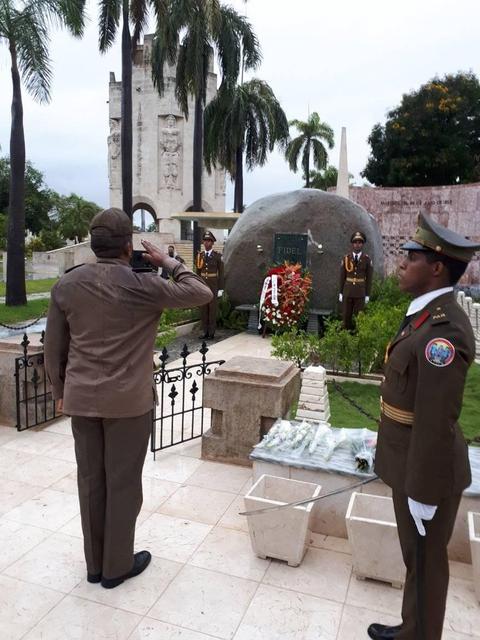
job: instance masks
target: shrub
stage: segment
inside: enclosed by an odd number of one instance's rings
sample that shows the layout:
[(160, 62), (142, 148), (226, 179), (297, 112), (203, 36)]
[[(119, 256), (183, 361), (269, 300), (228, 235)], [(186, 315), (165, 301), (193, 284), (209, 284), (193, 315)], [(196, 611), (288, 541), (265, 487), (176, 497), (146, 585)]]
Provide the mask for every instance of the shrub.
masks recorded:
[(217, 316), (216, 323), (217, 327), (222, 328), (236, 330), (244, 330), (247, 325), (247, 318), (242, 312), (235, 310), (225, 291), (224, 291), (223, 296), (218, 299)]
[(307, 366), (310, 364), (317, 364), (319, 360), (319, 338), (312, 334), (308, 334), (294, 327), (288, 331), (272, 336), (272, 355), (283, 360), (293, 361), (298, 367)]

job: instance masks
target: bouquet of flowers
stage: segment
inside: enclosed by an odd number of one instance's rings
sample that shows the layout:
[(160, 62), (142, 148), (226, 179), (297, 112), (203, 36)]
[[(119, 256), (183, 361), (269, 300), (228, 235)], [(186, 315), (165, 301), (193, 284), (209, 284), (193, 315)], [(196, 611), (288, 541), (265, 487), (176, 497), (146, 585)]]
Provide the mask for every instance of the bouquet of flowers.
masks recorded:
[(370, 434), (365, 428), (359, 434), (351, 438), (351, 450), (354, 457), (357, 470), (367, 472), (372, 470), (374, 462), (377, 438), (377, 434)]
[(272, 267), (268, 272), (263, 285), (259, 308), (260, 308), (260, 317), (275, 332), (284, 329), (288, 329), (299, 324), (304, 317), (307, 309), (309, 296), (311, 291), (312, 281), (310, 274), (302, 268), (301, 264), (290, 264), (286, 261), (283, 265)]

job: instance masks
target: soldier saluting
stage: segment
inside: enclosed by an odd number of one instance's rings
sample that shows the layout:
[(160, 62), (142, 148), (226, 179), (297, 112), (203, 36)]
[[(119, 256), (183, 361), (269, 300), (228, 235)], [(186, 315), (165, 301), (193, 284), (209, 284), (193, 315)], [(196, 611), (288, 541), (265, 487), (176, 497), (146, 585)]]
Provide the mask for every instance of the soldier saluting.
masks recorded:
[(391, 489), (403, 558), (407, 569), (402, 609), (402, 624), (393, 627), (374, 623), (368, 629), (369, 636), (375, 640), (441, 640), (449, 577), (447, 546), (452, 533), (458, 508), (463, 490), (471, 484), (471, 476), (467, 446), (458, 423), (467, 373), (475, 355), (475, 342), (470, 320), (455, 300), (453, 288), (463, 274), (474, 253), (480, 246), (436, 223), (426, 215), (421, 214), (414, 238), (401, 248), (409, 252), (399, 268), (399, 287), (413, 296), (404, 321), (387, 349), (384, 381), (381, 388), (381, 416), (376, 453), (375, 471)]
[(371, 259), (367, 254), (363, 252), (363, 247), (366, 242), (366, 236), (362, 232), (358, 231), (352, 235), (350, 240), (352, 247), (351, 252), (344, 256), (341, 263), (339, 300), (342, 304), (342, 313), (343, 325), (346, 330), (354, 330), (354, 316), (360, 312), (368, 302), (371, 289), (373, 273), (373, 267)]
[(213, 245), (216, 239), (212, 232), (206, 231), (203, 235), (204, 250), (197, 253), (196, 261), (196, 272), (210, 289), (214, 295), (210, 303), (200, 307), (201, 323), (202, 334), (199, 339), (213, 339), (216, 328), (217, 304), (217, 299), (223, 295), (224, 283), (224, 272), (222, 254), (213, 249)]

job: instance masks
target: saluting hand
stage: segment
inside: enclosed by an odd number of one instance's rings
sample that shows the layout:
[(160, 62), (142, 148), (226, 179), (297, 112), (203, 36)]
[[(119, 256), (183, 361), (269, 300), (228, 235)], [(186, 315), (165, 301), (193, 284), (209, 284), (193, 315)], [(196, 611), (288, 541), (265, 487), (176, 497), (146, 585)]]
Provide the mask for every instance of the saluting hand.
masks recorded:
[(164, 267), (167, 263), (170, 258), (169, 258), (168, 254), (164, 253), (157, 247), (153, 244), (146, 240), (142, 240), (141, 242), (146, 252), (142, 254), (144, 259), (150, 263), (158, 267)]

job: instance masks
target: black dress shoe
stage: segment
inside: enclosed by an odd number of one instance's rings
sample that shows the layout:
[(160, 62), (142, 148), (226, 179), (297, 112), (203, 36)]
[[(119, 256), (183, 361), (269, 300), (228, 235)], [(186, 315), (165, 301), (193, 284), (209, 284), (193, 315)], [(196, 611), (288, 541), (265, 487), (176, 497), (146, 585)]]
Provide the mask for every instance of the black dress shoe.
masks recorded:
[(111, 589), (121, 584), (126, 580), (142, 573), (148, 566), (151, 560), (151, 554), (147, 551), (141, 551), (134, 554), (134, 564), (131, 570), (126, 574), (117, 578), (111, 578), (111, 579), (102, 577), (101, 583), (104, 588)]
[(207, 340), (209, 337), (210, 336), (206, 333), (204, 334), (199, 336), (199, 340)]
[(397, 636), (401, 629), (401, 625), (392, 626), (388, 626), (377, 623), (374, 623), (369, 626), (367, 631), (370, 638), (374, 640), (393, 640)]
[(97, 574), (95, 574), (87, 573), (87, 581), (90, 583), (98, 583), (101, 581), (102, 575), (101, 573)]

